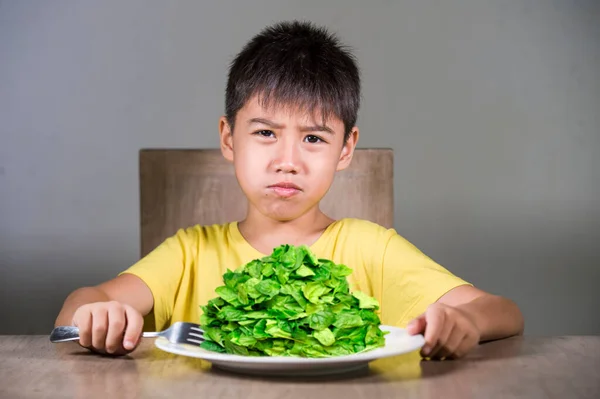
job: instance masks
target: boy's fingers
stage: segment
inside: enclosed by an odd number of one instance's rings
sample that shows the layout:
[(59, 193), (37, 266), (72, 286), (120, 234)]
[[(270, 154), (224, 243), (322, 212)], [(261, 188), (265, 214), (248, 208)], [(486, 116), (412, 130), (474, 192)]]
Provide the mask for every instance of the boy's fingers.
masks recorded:
[(465, 344), (467, 340), (467, 336), (463, 334), (457, 336), (457, 338), (453, 338), (451, 343), (450, 341), (443, 351), (443, 356), (450, 358), (456, 358), (460, 357), (461, 347)]
[(466, 334), (465, 333), (461, 331), (457, 331), (454, 335), (450, 337), (448, 342), (445, 347), (447, 353), (448, 351), (447, 356), (454, 354), (457, 350), (461, 344), (466, 338)]
[(74, 326), (78, 327), (79, 331), (79, 344), (83, 347), (87, 348), (91, 346), (92, 342), (91, 336), (92, 314), (88, 311), (82, 312), (75, 315), (73, 322)]
[(426, 323), (424, 314), (412, 320), (407, 326), (407, 332), (411, 335), (415, 335), (421, 333), (423, 333), (425, 330)]
[(433, 358), (438, 357), (442, 357), (447, 356), (444, 354), (444, 350), (447, 346), (448, 341), (452, 338), (452, 334), (456, 334), (456, 323), (447, 320), (444, 326), (442, 331), (439, 336), (437, 343), (434, 348), (430, 351), (429, 356)]
[(103, 308), (97, 308), (92, 311), (92, 324), (91, 328), (92, 338), (92, 346), (94, 349), (102, 351), (105, 347), (106, 336), (108, 324), (107, 310)]
[(126, 322), (125, 313), (123, 307), (117, 303), (111, 303), (107, 314), (108, 322), (108, 327), (106, 337), (105, 347), (107, 353), (112, 354), (116, 352), (120, 348), (124, 330), (125, 330)]
[(462, 341), (461, 341), (457, 347), (450, 355), (454, 358), (460, 358), (466, 355), (472, 348), (478, 344), (478, 338), (473, 336), (469, 334), (466, 334)]
[(438, 342), (439, 336), (442, 331), (444, 324), (445, 320), (445, 313), (441, 311), (435, 307), (430, 307), (425, 314), (426, 318), (426, 322), (427, 326), (425, 332), (425, 344), (421, 351), (424, 356), (429, 356), (429, 354)]
[(137, 344), (140, 338), (142, 332), (143, 326), (143, 319), (141, 315), (134, 309), (128, 306), (125, 306), (125, 311), (127, 319), (127, 324), (123, 341), (123, 345), (124, 349), (129, 350), (133, 350)]
[(437, 358), (447, 358), (452, 357), (459, 346), (464, 339), (466, 335), (458, 328), (454, 328), (453, 332), (448, 338), (447, 342), (444, 345), (440, 346), (439, 352), (437, 354)]

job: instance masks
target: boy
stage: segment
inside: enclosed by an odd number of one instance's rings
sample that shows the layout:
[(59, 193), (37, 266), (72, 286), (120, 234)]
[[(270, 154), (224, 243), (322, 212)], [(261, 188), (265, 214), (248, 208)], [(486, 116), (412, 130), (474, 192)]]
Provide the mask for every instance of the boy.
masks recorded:
[(294, 22), (278, 24), (264, 30), (250, 41), (236, 57), (230, 68), (226, 92), (226, 115), (220, 119), (220, 142), (223, 156), (233, 163), (238, 181), (248, 201), (248, 211), (245, 220), (216, 226), (196, 226), (180, 230), (144, 258), (114, 279), (97, 286), (78, 289), (67, 298), (56, 320), (56, 325), (77, 325), (80, 330), (80, 345), (97, 352), (120, 355), (133, 350), (139, 342), (142, 330), (163, 330), (176, 321), (199, 322), (199, 307), (215, 296), (214, 289), (222, 284), (222, 276), (228, 268), (233, 270), (251, 260), (265, 256), (280, 244), (307, 245), (319, 257), (349, 266), (354, 272), (348, 277), (351, 288), (375, 297), (380, 303), (382, 324), (407, 327), (410, 334), (424, 333), (426, 343), (421, 352), (423, 356), (434, 358), (459, 358), (481, 341), (506, 337), (523, 332), (523, 319), (517, 306), (507, 299), (483, 292), (439, 266), (396, 233), (368, 221), (353, 219), (333, 220), (319, 210), (319, 203), (331, 185), (335, 172), (349, 166), (359, 135), (356, 121), (360, 95), (359, 71), (351, 54), (329, 33), (310, 24)]

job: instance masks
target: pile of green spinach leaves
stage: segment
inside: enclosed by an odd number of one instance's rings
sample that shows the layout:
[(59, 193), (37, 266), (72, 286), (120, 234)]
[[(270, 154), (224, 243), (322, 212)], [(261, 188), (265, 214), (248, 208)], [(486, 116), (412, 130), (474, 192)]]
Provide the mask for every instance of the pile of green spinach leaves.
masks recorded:
[(203, 311), (200, 321), (206, 339), (200, 346), (205, 349), (225, 353), (249, 356), (276, 356), (327, 357), (353, 354), (385, 346), (384, 334), (379, 327), (381, 323), (375, 311), (380, 308), (377, 300), (361, 292), (350, 293), (346, 277), (353, 271), (346, 266), (323, 259), (317, 259), (306, 246), (283, 245), (274, 249), (270, 256), (254, 260), (235, 271), (228, 270), (223, 276), (224, 284), (216, 289), (218, 296), (201, 307)]

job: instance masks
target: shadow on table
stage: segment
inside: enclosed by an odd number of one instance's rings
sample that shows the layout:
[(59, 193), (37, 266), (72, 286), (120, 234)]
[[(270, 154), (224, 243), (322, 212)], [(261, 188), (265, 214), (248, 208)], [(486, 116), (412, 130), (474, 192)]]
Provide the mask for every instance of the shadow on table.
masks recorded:
[(478, 361), (490, 361), (520, 357), (533, 355), (539, 353), (546, 353), (546, 342), (542, 341), (536, 341), (535, 345), (522, 336), (508, 338), (487, 342), (481, 344), (465, 357), (465, 361), (473, 362)]
[(68, 354), (61, 360), (60, 365), (64, 372), (60, 374), (60, 379), (64, 380), (61, 385), (73, 389), (69, 397), (78, 398), (90, 398), (101, 397), (105, 398), (120, 397), (134, 398), (139, 397), (141, 390), (140, 375), (136, 362), (126, 356), (116, 358), (83, 351), (78, 351)]

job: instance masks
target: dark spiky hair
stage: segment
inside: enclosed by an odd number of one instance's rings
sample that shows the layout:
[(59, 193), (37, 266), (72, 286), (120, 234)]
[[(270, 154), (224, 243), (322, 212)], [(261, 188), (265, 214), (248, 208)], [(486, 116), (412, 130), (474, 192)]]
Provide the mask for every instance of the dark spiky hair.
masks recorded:
[(346, 139), (355, 123), (360, 102), (360, 81), (359, 70), (354, 57), (346, 47), (340, 44), (336, 36), (310, 23), (294, 21), (280, 23), (266, 28), (248, 42), (234, 59), (230, 67), (226, 91), (226, 117), (233, 130), (236, 114), (253, 96), (257, 95), (262, 106), (290, 106), (299, 107), (309, 112), (319, 111), (324, 119), (333, 114), (343, 121)]

